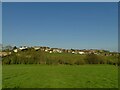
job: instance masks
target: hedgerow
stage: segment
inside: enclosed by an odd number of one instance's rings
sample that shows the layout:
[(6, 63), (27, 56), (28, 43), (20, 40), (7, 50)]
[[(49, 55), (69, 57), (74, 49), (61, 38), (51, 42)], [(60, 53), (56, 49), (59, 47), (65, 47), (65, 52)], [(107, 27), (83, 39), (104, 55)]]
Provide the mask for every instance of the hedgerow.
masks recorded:
[(20, 51), (17, 53), (12, 52), (12, 54), (2, 58), (2, 64), (49, 64), (47, 65), (56, 64), (60, 64), (73, 65), (77, 65), (92, 64), (105, 64), (120, 65), (119, 60), (118, 62), (118, 58), (120, 58), (119, 54), (118, 56), (107, 56), (92, 54), (94, 53), (83, 55), (78, 54), (64, 53), (48, 53), (40, 50), (36, 51), (33, 49), (28, 49), (30, 50)]

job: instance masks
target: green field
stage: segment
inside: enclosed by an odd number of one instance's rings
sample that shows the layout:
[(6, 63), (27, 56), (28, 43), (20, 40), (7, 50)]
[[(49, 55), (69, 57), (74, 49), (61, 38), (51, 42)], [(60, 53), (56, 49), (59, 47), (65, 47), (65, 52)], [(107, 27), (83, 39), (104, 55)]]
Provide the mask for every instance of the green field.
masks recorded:
[(113, 65), (38, 65), (33, 64), (31, 65), (3, 65), (2, 69), (3, 69), (2, 83), (2, 87), (5, 88), (117, 88), (118, 86), (118, 67)]

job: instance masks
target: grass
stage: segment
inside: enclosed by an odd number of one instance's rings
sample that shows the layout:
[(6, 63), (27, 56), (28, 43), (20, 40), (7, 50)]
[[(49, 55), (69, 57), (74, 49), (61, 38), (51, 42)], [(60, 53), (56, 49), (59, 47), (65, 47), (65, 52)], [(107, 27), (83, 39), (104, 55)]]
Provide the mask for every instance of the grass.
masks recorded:
[(3, 79), (2, 83), (3, 88), (118, 88), (118, 67), (111, 65), (3, 65), (2, 70), (3, 68), (3, 74), (2, 79)]

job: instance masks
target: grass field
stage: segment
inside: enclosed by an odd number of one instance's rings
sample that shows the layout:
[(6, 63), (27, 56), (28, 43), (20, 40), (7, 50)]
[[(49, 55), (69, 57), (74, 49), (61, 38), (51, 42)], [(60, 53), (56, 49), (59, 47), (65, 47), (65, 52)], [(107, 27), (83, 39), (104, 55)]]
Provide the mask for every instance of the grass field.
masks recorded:
[(118, 86), (118, 67), (117, 67), (113, 65), (3, 65), (3, 74), (2, 78), (3, 88), (117, 88)]

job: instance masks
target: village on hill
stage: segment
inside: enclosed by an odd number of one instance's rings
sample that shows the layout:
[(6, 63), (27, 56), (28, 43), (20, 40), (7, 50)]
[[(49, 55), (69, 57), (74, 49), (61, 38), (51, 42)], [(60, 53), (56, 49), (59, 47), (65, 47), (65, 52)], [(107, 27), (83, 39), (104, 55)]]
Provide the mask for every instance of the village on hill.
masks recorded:
[(9, 46), (5, 46), (7, 47), (2, 47), (2, 51), (0, 53), (0, 57), (9, 55), (13, 52), (16, 53), (20, 51), (25, 51), (29, 49), (34, 49), (36, 51), (40, 50), (45, 52), (52, 53), (67, 53), (78, 54), (82, 55), (87, 54), (91, 54), (92, 53), (98, 55), (103, 55), (107, 56), (116, 55), (119, 53), (115, 52), (111, 52), (107, 50), (103, 50), (93, 49), (80, 49), (82, 50), (78, 49), (70, 49), (56, 48), (52, 48), (44, 46), (31, 46), (33, 47), (26, 46), (22, 46), (18, 47), (14, 46), (15, 47)]

